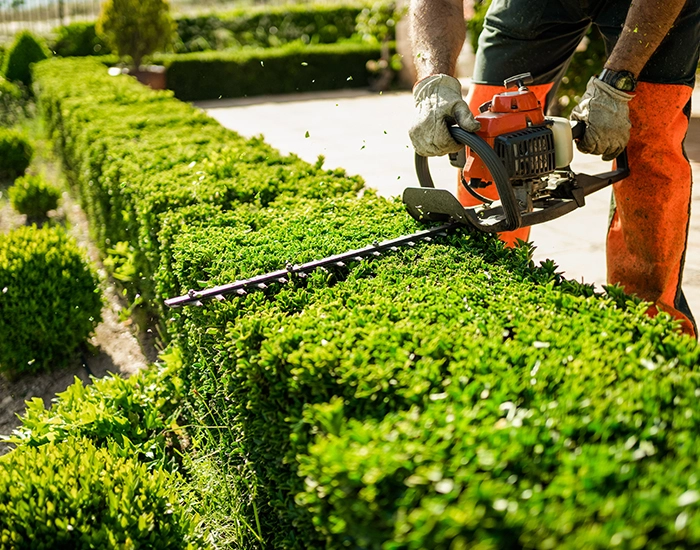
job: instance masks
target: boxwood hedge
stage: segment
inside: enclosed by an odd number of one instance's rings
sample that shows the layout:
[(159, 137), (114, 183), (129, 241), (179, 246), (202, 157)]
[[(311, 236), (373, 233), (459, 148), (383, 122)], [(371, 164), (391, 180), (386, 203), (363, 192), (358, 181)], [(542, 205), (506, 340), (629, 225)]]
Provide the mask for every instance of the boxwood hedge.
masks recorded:
[(366, 44), (358, 42), (343, 42), (334, 44), (307, 45), (302, 42), (295, 42), (287, 45), (273, 48), (261, 48), (203, 52), (162, 56), (158, 58), (167, 68), (167, 84), (177, 98), (188, 101), (238, 97), (267, 94), (277, 94), (364, 87), (368, 87), (370, 74), (366, 64), (381, 57), (380, 44)]
[[(181, 350), (189, 415), (209, 447), (230, 472), (251, 472), (232, 493), (250, 501), (248, 525), (257, 525), (266, 545), (277, 548), (499, 548), (694, 547), (700, 535), (697, 445), (699, 347), (665, 314), (649, 319), (644, 306), (615, 288), (598, 295), (591, 287), (562, 279), (552, 261), (533, 267), (528, 246), (509, 251), (489, 236), (458, 232), (349, 269), (315, 273), (308, 278), (226, 302), (162, 313), (173, 345)], [(155, 299), (318, 257), (417, 229), (399, 204), (367, 193), (357, 197), (358, 181), (275, 153), (259, 140), (245, 141), (166, 95), (145, 91), (129, 80), (107, 78), (99, 64), (50, 61), (37, 66), (42, 105), (105, 252), (120, 247), (136, 288)]]

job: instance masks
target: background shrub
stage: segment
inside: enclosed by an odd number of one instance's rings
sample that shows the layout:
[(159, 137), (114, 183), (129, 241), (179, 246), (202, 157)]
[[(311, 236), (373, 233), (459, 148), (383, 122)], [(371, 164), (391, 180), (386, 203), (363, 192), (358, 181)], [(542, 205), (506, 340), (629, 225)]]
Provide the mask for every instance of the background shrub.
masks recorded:
[(118, 53), (120, 57), (129, 59), (137, 70), (140, 66), (144, 58), (159, 50), (166, 50), (170, 45), (174, 30), (174, 23), (169, 12), (169, 5), (166, 0), (107, 0), (103, 5), (96, 27), (98, 35), (102, 36), (112, 49)]
[(30, 65), (47, 58), (51, 55), (43, 40), (34, 35), (28, 31), (23, 31), (16, 36), (15, 40), (9, 49), (5, 57), (3, 65), (3, 71), (7, 79), (11, 81), (18, 81), (29, 87), (32, 81)]
[(76, 22), (56, 28), (56, 38), (52, 48), (57, 55), (64, 57), (78, 56), (105, 55), (111, 53), (111, 49), (103, 39), (98, 36), (96, 32), (95, 23), (89, 22)]
[(25, 170), (29, 166), (33, 153), (33, 149), (26, 137), (18, 131), (13, 129), (0, 128), (0, 178), (8, 178), (13, 179), (24, 174)]
[(61, 228), (22, 227), (0, 236), (0, 343), (0, 370), (13, 376), (60, 366), (90, 334), (101, 318), (101, 299), (97, 274), (88, 264), (81, 249)]
[(168, 87), (174, 92), (177, 98), (187, 101), (267, 94), (278, 94), (346, 88), (365, 87), (369, 83), (368, 61), (376, 60), (381, 54), (380, 45), (348, 42), (335, 44), (325, 44), (306, 46), (301, 41), (276, 48), (231, 50), (220, 52), (212, 51), (197, 53), (164, 56), (163, 61), (167, 68)]
[(175, 50), (179, 53), (246, 47), (275, 47), (296, 41), (307, 44), (333, 43), (339, 40), (350, 38), (355, 32), (356, 19), (364, 7), (360, 3), (350, 5), (302, 5), (270, 6), (242, 9), (226, 13), (192, 17), (182, 17), (177, 20), (177, 35)]
[(11, 82), (0, 76), (0, 126), (4, 127), (8, 127), (13, 125), (20, 121), (26, 114), (26, 101), (24, 92), (19, 86)]
[(48, 211), (56, 209), (61, 195), (60, 190), (53, 185), (48, 183), (44, 177), (40, 175), (25, 175), (15, 180), (14, 184), (9, 188), (8, 193), (10, 201), (14, 209), (30, 218), (45, 218)]
[(196, 519), (177, 495), (180, 477), (158, 470), (149, 472), (145, 465), (128, 458), (116, 457), (105, 448), (96, 448), (88, 439), (71, 437), (64, 442), (47, 444), (38, 447), (22, 446), (0, 458), (0, 549), (35, 548), (115, 549), (120, 548), (181, 549), (204, 548), (204, 544), (194, 531)]

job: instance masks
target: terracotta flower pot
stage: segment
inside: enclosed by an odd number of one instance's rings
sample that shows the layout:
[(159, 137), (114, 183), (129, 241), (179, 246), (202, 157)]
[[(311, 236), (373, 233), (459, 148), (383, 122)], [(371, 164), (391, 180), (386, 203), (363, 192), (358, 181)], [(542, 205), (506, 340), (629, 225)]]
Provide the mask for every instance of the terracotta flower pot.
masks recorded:
[(108, 71), (110, 75), (115, 76), (122, 74), (128, 74), (134, 77), (141, 83), (155, 90), (163, 90), (167, 88), (166, 69), (164, 66), (154, 65), (143, 65), (136, 71), (129, 68), (115, 67), (111, 67)]
[(141, 65), (137, 71), (129, 71), (138, 81), (154, 90), (162, 90), (166, 89), (166, 69), (164, 66), (156, 65)]

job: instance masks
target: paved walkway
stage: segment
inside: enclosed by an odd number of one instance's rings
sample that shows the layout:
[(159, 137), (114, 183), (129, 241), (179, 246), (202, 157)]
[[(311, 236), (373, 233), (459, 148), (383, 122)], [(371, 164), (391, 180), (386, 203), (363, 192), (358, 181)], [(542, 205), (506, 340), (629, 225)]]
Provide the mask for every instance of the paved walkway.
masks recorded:
[[(263, 135), (267, 142), (284, 153), (294, 153), (311, 163), (323, 154), (327, 168), (344, 167), (348, 173), (361, 175), (369, 186), (385, 196), (399, 196), (405, 187), (418, 185), (413, 166), (413, 152), (407, 133), (413, 117), (412, 95), (408, 92), (376, 94), (365, 91), (339, 91), (289, 96), (274, 96), (204, 102), (197, 104), (225, 126), (246, 136)], [(570, 278), (600, 285), (605, 283), (605, 237), (611, 189), (605, 189), (587, 198), (586, 207), (557, 220), (532, 228), (531, 238), (536, 246), (535, 261), (552, 258)], [(692, 217), (684, 279), (684, 288), (692, 309), (700, 318), (700, 213)], [(700, 181), (700, 87), (694, 94), (694, 115), (686, 144), (687, 152), (692, 164), (695, 182)], [(445, 158), (431, 159), (431, 172), (438, 187), (455, 188), (455, 171)], [(576, 153), (573, 165), (574, 171), (594, 174), (608, 170), (610, 165), (598, 158)], [(700, 186), (696, 186), (693, 201), (694, 212), (700, 212)]]

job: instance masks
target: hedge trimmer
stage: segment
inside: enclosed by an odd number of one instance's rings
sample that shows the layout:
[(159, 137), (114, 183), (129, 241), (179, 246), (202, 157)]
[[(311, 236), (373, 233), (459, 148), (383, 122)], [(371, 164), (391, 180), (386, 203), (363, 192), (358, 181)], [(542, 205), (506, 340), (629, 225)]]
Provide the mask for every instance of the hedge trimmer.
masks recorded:
[[(295, 278), (304, 278), (315, 270), (342, 267), (422, 242), (429, 242), (458, 228), (464, 228), (493, 233), (513, 230), (550, 221), (585, 205), (586, 196), (626, 177), (629, 173), (626, 152), (618, 156), (615, 170), (596, 175), (576, 174), (569, 167), (573, 154), (573, 140), (583, 136), (586, 127), (582, 122), (572, 126), (568, 119), (545, 116), (536, 95), (525, 86), (533, 81), (528, 73), (505, 80), (506, 91), (493, 96), (492, 100), (480, 106), (480, 114), (475, 117), (482, 125), (478, 133), (469, 133), (456, 126), (449, 127), (452, 137), (465, 147), (460, 153), (450, 156), (451, 163), (460, 168), (464, 188), (483, 204), (465, 208), (449, 190), (435, 188), (429, 170), (427, 158), (416, 155), (415, 164), (420, 187), (405, 188), (402, 198), (409, 214), (420, 222), (442, 224), (412, 234), (381, 242), (376, 242), (366, 247), (302, 264), (287, 264), (283, 269), (199, 291), (191, 290), (185, 295), (165, 300), (167, 306), (201, 305), (202, 301), (213, 298), (221, 300), (228, 295), (244, 295), (253, 290), (266, 288), (273, 283), (286, 283)], [(478, 190), (495, 184), (499, 199), (495, 201), (481, 195)]]

